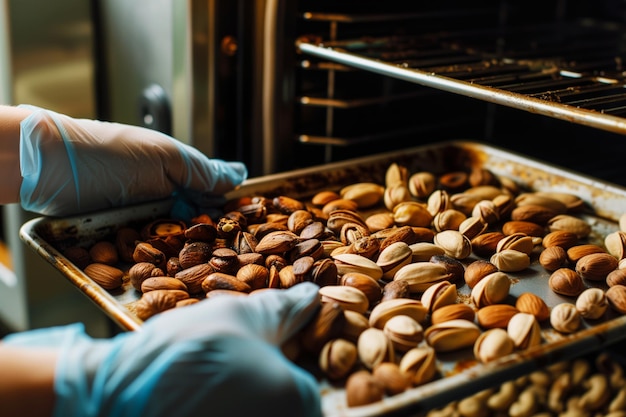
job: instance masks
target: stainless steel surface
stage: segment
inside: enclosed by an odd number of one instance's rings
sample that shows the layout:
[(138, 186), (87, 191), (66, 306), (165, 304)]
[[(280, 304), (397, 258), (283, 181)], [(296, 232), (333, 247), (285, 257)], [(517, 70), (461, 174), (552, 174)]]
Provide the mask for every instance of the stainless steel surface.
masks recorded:
[[(625, 80), (621, 68), (620, 31), (616, 28), (582, 24), (570, 26), (556, 26), (551, 32), (542, 27), (479, 32), (435, 33), (420, 37), (368, 37), (361, 39), (335, 41), (331, 39), (314, 42), (304, 39), (296, 45), (303, 53), (337, 63), (448, 92), (615, 133), (626, 134), (626, 120), (623, 116), (626, 108)], [(527, 47), (535, 42), (534, 49)]]
[[(582, 214), (592, 226), (591, 242), (601, 243), (603, 236), (617, 229), (617, 218), (626, 211), (626, 189), (602, 182), (590, 177), (563, 170), (502, 150), (471, 142), (456, 141), (424, 146), (306, 169), (251, 179), (226, 196), (232, 198), (254, 195), (276, 196), (285, 195), (305, 200), (321, 189), (335, 188), (361, 181), (376, 181), (383, 184), (386, 169), (392, 161), (407, 167), (411, 173), (424, 170), (440, 173), (480, 166), (512, 179), (529, 190), (570, 192), (579, 196), (596, 211)], [(544, 343), (539, 347), (516, 353), (486, 365), (476, 364), (471, 351), (438, 355), (438, 365), (442, 378), (370, 406), (350, 409), (346, 407), (343, 389), (320, 380), (324, 413), (328, 416), (371, 416), (392, 413), (415, 413), (445, 404), (498, 382), (519, 376), (558, 360), (573, 358), (603, 347), (626, 337), (626, 317), (612, 312), (597, 322), (585, 322), (581, 331), (568, 336), (559, 335), (548, 326), (543, 326)], [(66, 276), (69, 281), (107, 313), (111, 318), (127, 329), (132, 330), (141, 327), (141, 321), (133, 314), (133, 305), (141, 295), (126, 282), (121, 290), (107, 291), (97, 285), (61, 254), (65, 247), (78, 244), (88, 246), (113, 234), (118, 228), (127, 224), (144, 224), (153, 218), (168, 217), (171, 201), (155, 203), (64, 219), (40, 218), (29, 221), (21, 228), (21, 237), (27, 244)], [(530, 291), (541, 296), (549, 306), (573, 300), (553, 293), (547, 286), (548, 273), (535, 261), (531, 267), (518, 273), (508, 273), (513, 282), (509, 302), (523, 292)], [(468, 302), (469, 287), (459, 284), (460, 299)], [(472, 255), (467, 262), (477, 258)]]

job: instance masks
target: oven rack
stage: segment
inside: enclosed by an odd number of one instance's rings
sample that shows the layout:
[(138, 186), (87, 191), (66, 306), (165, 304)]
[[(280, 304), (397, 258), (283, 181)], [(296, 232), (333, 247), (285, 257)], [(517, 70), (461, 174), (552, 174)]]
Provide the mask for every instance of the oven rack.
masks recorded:
[(303, 37), (296, 42), (298, 51), (320, 59), (460, 95), (622, 135), (626, 134), (626, 80), (623, 65), (626, 61), (621, 28), (588, 20), (556, 25), (492, 29), (403, 36), (386, 36), (330, 41), (312, 37)]

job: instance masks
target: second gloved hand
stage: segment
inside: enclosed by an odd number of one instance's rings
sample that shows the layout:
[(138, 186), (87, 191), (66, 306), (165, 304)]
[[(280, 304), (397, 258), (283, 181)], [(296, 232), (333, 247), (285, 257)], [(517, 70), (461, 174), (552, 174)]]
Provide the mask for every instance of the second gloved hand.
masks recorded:
[(318, 285), (306, 282), (284, 290), (271, 289), (247, 296), (220, 296), (191, 305), (167, 311), (151, 318), (138, 331), (121, 334), (110, 340), (95, 340), (84, 334), (81, 325), (31, 331), (7, 337), (5, 343), (55, 347), (61, 349), (55, 375), (56, 406), (54, 416), (73, 417), (110, 416), (115, 417), (197, 416), (316, 417), (322, 415), (319, 388), (314, 377), (287, 359), (279, 348), (313, 317), (319, 305)]
[(196, 198), (203, 198), (209, 195), (220, 195), (232, 189), (247, 177), (247, 170), (243, 164), (208, 158), (196, 149), (159, 132), (141, 127), (82, 119), (76, 119), (46, 110), (32, 107), (33, 112), (21, 122), (20, 161), (23, 180), (20, 192), (21, 205), (27, 210), (47, 215), (64, 216), (165, 198), (177, 193), (185, 193)]

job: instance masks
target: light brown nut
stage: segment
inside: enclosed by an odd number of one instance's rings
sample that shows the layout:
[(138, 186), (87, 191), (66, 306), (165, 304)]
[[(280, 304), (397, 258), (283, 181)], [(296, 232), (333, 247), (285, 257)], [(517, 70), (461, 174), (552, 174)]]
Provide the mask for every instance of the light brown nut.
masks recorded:
[(407, 243), (402, 241), (398, 241), (387, 246), (381, 251), (375, 263), (381, 268), (383, 273), (382, 278), (386, 280), (392, 280), (396, 272), (404, 266), (412, 262), (413, 252)]
[(609, 306), (607, 298), (603, 290), (599, 288), (588, 288), (581, 293), (577, 298), (575, 304), (576, 308), (582, 317), (586, 319), (598, 319), (604, 315)]
[(394, 346), (383, 330), (371, 327), (362, 332), (358, 338), (357, 345), (358, 356), (361, 363), (370, 370), (383, 362), (391, 361), (392, 363), (395, 359)]
[[(446, 190), (442, 189), (437, 189), (431, 193), (427, 200), (427, 209), (433, 218), (437, 213), (438, 213), (453, 207), (450, 199), (450, 194)], [(440, 180), (441, 183), (441, 177)]]
[(456, 259), (465, 259), (472, 253), (472, 244), (469, 238), (457, 230), (446, 230), (435, 234), (433, 242), (444, 249), (446, 255)]
[(554, 197), (548, 193), (536, 192), (526, 192), (519, 194), (516, 198), (516, 202), (518, 206), (530, 205), (537, 206), (541, 206), (551, 210), (555, 211), (560, 214), (563, 214), (567, 212), (567, 205), (558, 199)]
[(99, 241), (94, 244), (88, 251), (92, 262), (110, 265), (112, 266), (118, 263), (119, 259), (118, 249), (117, 249), (116, 245), (111, 242), (107, 241)]
[(333, 255), (333, 259), (337, 267), (337, 272), (339, 276), (343, 275), (350, 272), (356, 272), (365, 274), (370, 276), (377, 281), (383, 277), (383, 272), (382, 268), (370, 259), (360, 255), (347, 253), (341, 253), (343, 254)]
[(382, 288), (379, 283), (368, 275), (356, 272), (350, 272), (343, 275), (340, 279), (340, 285), (342, 285), (354, 287), (362, 291), (366, 296), (370, 306), (372, 306), (379, 302), (382, 296)]
[(365, 219), (365, 225), (369, 228), (370, 232), (374, 233), (378, 231), (390, 228), (395, 224), (395, 221), (392, 213), (388, 212), (383, 212), (379, 213), (376, 213), (369, 216)]
[(567, 254), (564, 248), (560, 246), (551, 246), (544, 249), (540, 254), (539, 258), (539, 262), (546, 270), (551, 272), (566, 266), (568, 262)]
[(565, 205), (567, 211), (576, 211), (582, 208), (586, 205), (585, 201), (579, 196), (573, 193), (550, 191), (537, 191), (535, 194), (541, 197), (548, 197), (555, 200), (559, 201)]
[(136, 290), (141, 291), (141, 285), (144, 280), (154, 275), (155, 270), (159, 277), (165, 275), (161, 269), (156, 267), (154, 264), (147, 262), (140, 262), (134, 264), (129, 268), (128, 273), (129, 279), (132, 285)]
[(319, 288), (318, 292), (322, 302), (331, 302), (340, 304), (343, 309), (355, 311), (361, 313), (365, 313), (369, 307), (369, 301), (366, 294), (361, 290), (355, 287), (342, 285), (329, 285)]
[(547, 226), (550, 231), (563, 230), (569, 231), (574, 233), (580, 238), (585, 238), (590, 234), (592, 230), (590, 225), (584, 220), (574, 216), (566, 214), (561, 214), (554, 217), (548, 221)]
[(606, 282), (609, 287), (616, 285), (626, 285), (626, 269), (622, 268), (620, 268), (609, 273), (606, 278)]
[(355, 344), (347, 340), (339, 338), (328, 341), (323, 347), (319, 355), (318, 364), (320, 368), (329, 379), (334, 380), (343, 378), (348, 375), (357, 362), (358, 356), (357, 349)]
[(456, 303), (458, 295), (456, 285), (447, 281), (443, 281), (434, 284), (427, 288), (423, 293), (420, 299), (422, 303), (428, 310), (431, 314), (436, 310), (447, 305)]
[(542, 241), (543, 248), (546, 248), (554, 246), (559, 246), (566, 250), (573, 246), (577, 245), (579, 241), (578, 237), (575, 233), (565, 230), (556, 230), (545, 235)]
[(171, 277), (163, 276), (158, 277), (150, 277), (144, 280), (141, 285), (141, 291), (145, 293), (146, 292), (155, 290), (159, 289), (172, 290), (178, 290), (187, 291), (186, 285), (181, 281), (175, 278)]
[(484, 257), (488, 257), (492, 255), (496, 252), (497, 244), (501, 239), (505, 237), (504, 233), (497, 231), (487, 232), (481, 234), (477, 236), (471, 240), (472, 249), (476, 255)]
[(387, 321), (393, 316), (402, 314), (410, 316), (420, 324), (424, 323), (428, 311), (419, 300), (408, 298), (397, 298), (395, 299), (387, 300), (380, 303), (373, 308), (370, 313), (369, 320), (370, 326), (380, 329), (383, 329)]
[(385, 394), (384, 386), (367, 370), (362, 369), (351, 374), (347, 379), (345, 388), (346, 392), (346, 399), (348, 407), (355, 407), (370, 404), (382, 400)]
[(436, 178), (434, 174), (430, 172), (422, 171), (412, 174), (409, 178), (408, 183), (409, 189), (412, 195), (417, 198), (422, 199), (426, 199), (435, 190), (436, 184)]
[(141, 298), (135, 303), (135, 311), (138, 317), (142, 320), (146, 320), (155, 315), (176, 307), (177, 302), (189, 298), (189, 294), (185, 291), (173, 290), (154, 290), (142, 294)]
[(489, 225), (482, 220), (482, 219), (478, 217), (470, 216), (461, 222), (458, 227), (459, 232), (466, 236), (471, 240), (475, 238), (481, 234), (486, 231)]
[(396, 281), (406, 281), (409, 286), (409, 290), (414, 293), (423, 292), (434, 283), (451, 280), (452, 274), (444, 264), (429, 262), (419, 262), (415, 263), (411, 263), (404, 266), (396, 272), (393, 279)]
[(493, 264), (502, 272), (514, 272), (521, 271), (529, 267), (531, 262), (529, 254), (513, 249), (504, 249), (504, 250), (497, 252), (491, 256), (490, 261)]
[(401, 393), (410, 388), (411, 382), (407, 374), (402, 372), (398, 364), (394, 362), (383, 362), (374, 368), (372, 371), (373, 376), (382, 384), (386, 393), (391, 396)]
[(124, 272), (118, 268), (113, 266), (101, 263), (92, 263), (86, 266), (84, 270), (86, 275), (103, 288), (107, 290), (112, 290), (121, 287), (123, 282)]
[(581, 325), (581, 316), (574, 305), (569, 303), (562, 303), (553, 307), (550, 316), (550, 323), (554, 329), (562, 333), (572, 333), (578, 330)]
[(614, 256), (607, 253), (596, 253), (584, 256), (576, 262), (576, 272), (584, 279), (595, 281), (605, 281), (608, 274), (618, 268), (618, 261)]
[(536, 223), (525, 221), (516, 221), (512, 220), (504, 223), (501, 230), (503, 234), (508, 235), (517, 233), (521, 233), (530, 236), (538, 237), (542, 237), (545, 235), (545, 231), (544, 226), (540, 225)]
[(517, 348), (520, 349), (526, 349), (541, 343), (541, 328), (535, 317), (531, 314), (519, 312), (510, 319), (507, 328), (507, 332)]
[(308, 352), (317, 356), (325, 344), (329, 341), (343, 336), (343, 334), (347, 320), (342, 307), (339, 303), (331, 302), (323, 302), (311, 321), (305, 325), (300, 334), (301, 346)]
[(341, 189), (339, 193), (343, 199), (354, 201), (357, 205), (357, 209), (363, 209), (371, 207), (379, 203), (383, 197), (385, 188), (379, 184), (366, 182), (362, 182), (349, 185)]
[(408, 201), (412, 201), (412, 196), (410, 192), (407, 184), (403, 182), (398, 182), (387, 186), (384, 190), (383, 199), (385, 207), (390, 211), (393, 211), (394, 207), (398, 204)]
[(581, 277), (574, 270), (567, 268), (559, 268), (550, 275), (548, 283), (551, 290), (558, 294), (573, 297), (578, 296), (586, 287)]
[(311, 201), (313, 205), (319, 206), (323, 206), (328, 203), (335, 200), (339, 199), (340, 195), (336, 192), (331, 190), (325, 190), (317, 193), (313, 196)]
[(396, 315), (388, 320), (383, 328), (383, 331), (396, 350), (401, 352), (405, 352), (412, 348), (416, 347), (424, 339), (423, 328), (416, 320), (409, 316), (405, 315)]
[(458, 350), (473, 346), (481, 331), (477, 325), (466, 320), (458, 319), (432, 325), (425, 330), (424, 336), (427, 343), (437, 352), (449, 352)]
[(506, 329), (511, 318), (515, 315), (520, 312), (516, 307), (508, 304), (492, 304), (479, 309), (476, 314), (477, 321), (480, 326), (485, 329), (490, 329), (497, 328)]
[(509, 336), (506, 330), (499, 328), (493, 328), (482, 333), (475, 342), (473, 348), (473, 352), (476, 359), (483, 363), (486, 363), (507, 355), (511, 353), (516, 349), (513, 341)]
[(432, 380), (435, 376), (437, 371), (436, 358), (436, 353), (434, 349), (428, 346), (419, 346), (408, 351), (401, 357), (399, 364), (400, 370), (406, 375), (407, 375), (413, 386), (417, 386), (422, 385)]
[(522, 221), (527, 221), (541, 225), (545, 225), (552, 218), (559, 214), (559, 211), (552, 209), (552, 208), (536, 204), (524, 204), (513, 209), (510, 216), (511, 220)]
[(622, 314), (626, 314), (626, 286), (622, 285), (614, 285), (607, 290), (605, 294), (612, 309)]
[(498, 271), (488, 275), (478, 282), (471, 291), (470, 296), (472, 301), (479, 309), (485, 306), (500, 303), (506, 299), (509, 294), (511, 283), (510, 279), (506, 273)]
[(341, 333), (341, 337), (356, 343), (360, 334), (365, 330), (370, 327), (368, 319), (364, 314), (351, 310), (344, 310), (345, 319), (345, 323), (343, 329)]
[(524, 292), (518, 296), (516, 301), (515, 306), (520, 312), (531, 314), (540, 322), (548, 319), (550, 314), (550, 310), (548, 306), (544, 300), (537, 295), (533, 293), (529, 292)]
[(219, 289), (224, 290), (229, 290), (248, 293), (252, 290), (250, 286), (244, 282), (239, 280), (235, 276), (220, 272), (212, 272), (201, 282), (201, 287), (205, 294), (211, 291)]
[(457, 303), (440, 307), (434, 311), (431, 315), (431, 323), (435, 324), (455, 319), (464, 319), (473, 322), (476, 316), (476, 314), (473, 308), (467, 304), (463, 303)]
[(626, 255), (626, 232), (619, 230), (606, 235), (604, 240), (604, 244), (608, 252), (619, 260), (623, 259)]
[(504, 250), (511, 249), (516, 250), (530, 255), (533, 251), (535, 247), (533, 237), (529, 236), (520, 233), (516, 233), (507, 236), (499, 241), (495, 251), (500, 252)]
[(403, 226), (407, 225), (417, 227), (429, 227), (434, 216), (429, 211), (425, 205), (421, 203), (413, 201), (406, 201), (398, 204), (393, 208), (394, 221), (399, 226)]
[(605, 249), (595, 244), (581, 244), (570, 247), (567, 251), (568, 260), (573, 264), (574, 264), (581, 258), (585, 256), (590, 254), (601, 253), (606, 253)]
[(263, 288), (268, 286), (269, 274), (269, 270), (266, 266), (253, 263), (251, 263), (242, 266), (236, 273), (236, 278), (245, 283), (253, 290)]
[(260, 239), (256, 247), (256, 252), (264, 255), (277, 254), (282, 254), (294, 248), (300, 240), (298, 235), (289, 231), (280, 230), (278, 231), (274, 231), (267, 234)]

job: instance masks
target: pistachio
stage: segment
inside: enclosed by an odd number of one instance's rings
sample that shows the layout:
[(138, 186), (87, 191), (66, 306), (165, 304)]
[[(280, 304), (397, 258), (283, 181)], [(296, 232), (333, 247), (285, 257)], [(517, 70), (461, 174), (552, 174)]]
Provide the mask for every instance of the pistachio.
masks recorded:
[(489, 262), (493, 263), (500, 271), (507, 272), (512, 272), (521, 271), (530, 266), (531, 261), (528, 254), (512, 249), (505, 249), (492, 255)]
[(481, 220), (489, 225), (493, 224), (499, 221), (500, 218), (498, 209), (495, 205), (492, 200), (482, 200), (477, 202), (472, 210), (471, 216), (480, 218)]
[(435, 324), (426, 329), (424, 335), (426, 342), (437, 352), (449, 352), (458, 350), (472, 346), (479, 336), (481, 332), (477, 325), (469, 321), (461, 319), (457, 319)]
[(426, 307), (431, 314), (440, 307), (451, 304), (456, 303), (457, 299), (457, 290), (456, 285), (446, 281), (441, 281), (430, 286), (424, 291), (421, 297), (422, 304)]
[(576, 300), (575, 307), (583, 318), (588, 319), (597, 319), (603, 316), (609, 306), (607, 298), (603, 290), (599, 288), (588, 288), (579, 295)]
[(370, 236), (370, 232), (366, 225), (358, 223), (347, 222), (342, 225), (339, 234), (340, 241), (345, 245), (349, 245), (352, 244), (362, 238)]
[(379, 203), (383, 197), (385, 188), (379, 184), (373, 183), (362, 182), (349, 185), (341, 189), (339, 193), (343, 199), (354, 201), (359, 209), (363, 209), (371, 207)]
[(508, 304), (492, 304), (480, 308), (476, 314), (477, 321), (480, 326), (485, 329), (490, 329), (497, 328), (506, 329), (511, 318), (515, 315), (520, 312), (516, 307)]
[(458, 231), (454, 230), (445, 230), (434, 235), (434, 243), (444, 249), (446, 255), (456, 259), (465, 259), (472, 253), (472, 244), (469, 238)]
[(474, 195), (469, 193), (461, 192), (462, 193), (457, 193), (450, 196), (450, 202), (452, 203), (452, 207), (462, 212), (467, 216), (472, 216), (472, 212), (474, 207), (479, 201), (483, 200), (482, 196), (478, 195)]
[(393, 209), (394, 220), (397, 225), (402, 226), (406, 225), (418, 227), (427, 227), (432, 223), (433, 216), (424, 204), (412, 201), (407, 201), (397, 204)]
[(405, 352), (412, 348), (416, 347), (423, 339), (423, 328), (416, 320), (409, 316), (405, 315), (396, 315), (388, 320), (383, 327), (383, 331), (390, 341), (395, 349), (402, 352)]
[(422, 292), (435, 283), (450, 280), (452, 275), (448, 269), (444, 264), (428, 262), (417, 262), (408, 264), (399, 269), (394, 276), (393, 280), (405, 280), (409, 285), (410, 292)]
[(537, 295), (533, 293), (529, 292), (524, 292), (518, 296), (516, 301), (515, 306), (520, 312), (531, 314), (540, 322), (548, 319), (550, 314), (550, 310), (548, 306), (544, 300)]
[(605, 294), (609, 303), (613, 310), (617, 312), (622, 314), (626, 314), (626, 286), (622, 285), (614, 285), (607, 290)]
[(553, 307), (550, 316), (550, 323), (554, 329), (562, 333), (572, 333), (578, 330), (581, 325), (581, 316), (574, 304), (566, 303), (562, 303)]
[(443, 306), (439, 308), (432, 312), (431, 317), (431, 323), (435, 324), (450, 320), (457, 319), (464, 319), (470, 321), (474, 321), (476, 315), (474, 309), (467, 304), (463, 303), (456, 303)]
[(432, 224), (436, 231), (439, 232), (446, 230), (459, 230), (461, 224), (467, 217), (465, 214), (458, 210), (454, 209), (448, 209), (443, 211), (436, 214), (432, 220)]
[(465, 192), (467, 194), (478, 196), (483, 200), (492, 200), (503, 193), (502, 189), (497, 186), (490, 184), (492, 185), (479, 185), (473, 186), (468, 188)]
[(626, 232), (620, 230), (613, 232), (606, 235), (604, 239), (604, 244), (606, 248), (608, 253), (609, 253), (619, 260), (624, 258), (626, 255)]
[(372, 306), (379, 302), (382, 296), (382, 288), (378, 282), (368, 275), (357, 272), (350, 272), (343, 275), (340, 280), (340, 285), (350, 286), (354, 287), (362, 291), (366, 296), (371, 306)]
[(445, 250), (441, 247), (433, 243), (427, 242), (418, 242), (408, 245), (412, 252), (412, 262), (429, 261), (433, 255), (441, 255), (445, 254)]
[(383, 278), (383, 269), (373, 261), (363, 256), (349, 253), (342, 253), (344, 254), (334, 255), (333, 259), (337, 267), (337, 271), (340, 276), (350, 272), (354, 272), (363, 273), (371, 277), (376, 280)]
[(551, 290), (558, 294), (573, 297), (578, 296), (585, 288), (584, 282), (583, 282), (581, 277), (574, 271), (568, 268), (559, 268), (552, 273), (549, 278), (548, 284)]
[(473, 287), (470, 294), (471, 299), (478, 308), (493, 304), (497, 304), (505, 300), (509, 293), (511, 282), (507, 274), (499, 271), (490, 274), (486, 276)]
[(519, 233), (515, 233), (505, 237), (499, 241), (496, 247), (496, 251), (499, 252), (509, 249), (518, 250), (516, 251), (522, 252), (530, 256), (534, 249), (534, 245), (533, 238), (529, 236)]
[(380, 303), (373, 307), (370, 313), (369, 320), (370, 326), (380, 329), (383, 329), (387, 321), (391, 318), (397, 315), (407, 315), (411, 317), (420, 324), (424, 323), (428, 311), (421, 301), (409, 298), (397, 298), (380, 302)]
[(511, 339), (506, 330), (499, 328), (494, 328), (488, 330), (480, 335), (474, 344), (473, 348), (473, 352), (476, 359), (483, 363), (486, 363), (507, 355), (513, 352), (515, 348), (513, 340)]
[(597, 253), (584, 256), (577, 261), (575, 268), (577, 273), (584, 279), (595, 281), (605, 281), (608, 274), (618, 268), (618, 261), (614, 256), (607, 253)]
[(362, 364), (370, 370), (377, 366), (380, 363), (389, 361), (393, 362), (395, 357), (393, 345), (383, 330), (371, 327), (363, 331), (359, 336), (357, 344), (358, 356)]
[(331, 211), (326, 222), (326, 227), (333, 232), (337, 236), (339, 235), (344, 224), (349, 223), (353, 223), (360, 224), (364, 227), (367, 227), (365, 220), (359, 213), (354, 210), (340, 209)]
[(480, 217), (471, 216), (464, 219), (459, 225), (457, 229), (464, 235), (471, 240), (486, 231), (489, 225), (483, 221)]
[(345, 323), (342, 330), (341, 337), (356, 343), (360, 334), (365, 330), (370, 327), (368, 318), (364, 314), (351, 310), (344, 310), (345, 319)]
[(428, 346), (420, 346), (411, 349), (404, 354), (400, 360), (399, 365), (400, 369), (409, 379), (414, 386), (422, 385), (432, 380), (435, 376), (437, 371), (436, 358), (436, 354), (434, 349)]
[(385, 173), (385, 186), (388, 187), (397, 183), (407, 183), (409, 174), (408, 169), (404, 166), (397, 164), (399, 163), (392, 162), (388, 167)]
[(402, 182), (398, 182), (387, 186), (384, 191), (383, 199), (385, 207), (389, 210), (393, 212), (394, 207), (402, 202), (411, 201), (412, 197), (407, 184)]
[(367, 311), (369, 307), (369, 302), (366, 294), (356, 287), (341, 285), (328, 285), (318, 289), (322, 302), (330, 302), (337, 303), (342, 306), (343, 309), (357, 311), (355, 312), (363, 313)]
[(419, 199), (425, 199), (435, 190), (436, 184), (436, 178), (434, 174), (430, 172), (420, 171), (422, 172), (417, 172), (411, 175), (408, 181), (409, 190), (413, 196)]
[(537, 191), (535, 194), (540, 197), (547, 197), (560, 202), (565, 206), (567, 211), (576, 211), (585, 206), (584, 200), (579, 196), (571, 193), (550, 191), (550, 192)]
[(509, 321), (507, 328), (507, 332), (509, 336), (513, 341), (516, 348), (521, 349), (526, 349), (533, 346), (541, 344), (541, 328), (535, 317), (531, 314), (521, 312), (514, 315)]
[(318, 363), (320, 368), (330, 379), (334, 380), (344, 378), (352, 369), (356, 363), (358, 356), (357, 349), (355, 344), (347, 340), (339, 338), (328, 341), (323, 347), (319, 356)]
[(407, 243), (402, 241), (398, 241), (387, 246), (381, 251), (375, 263), (381, 268), (383, 273), (382, 278), (386, 280), (391, 280), (397, 271), (412, 261), (413, 252)]
[(563, 214), (567, 212), (567, 208), (566, 204), (546, 193), (536, 192), (528, 192), (520, 194), (516, 198), (516, 202), (517, 206), (531, 205), (544, 207), (560, 214)]
[(450, 199), (450, 195), (445, 189), (439, 189), (434, 191), (430, 195), (427, 200), (427, 210), (431, 215), (432, 218), (438, 213), (453, 207)]

